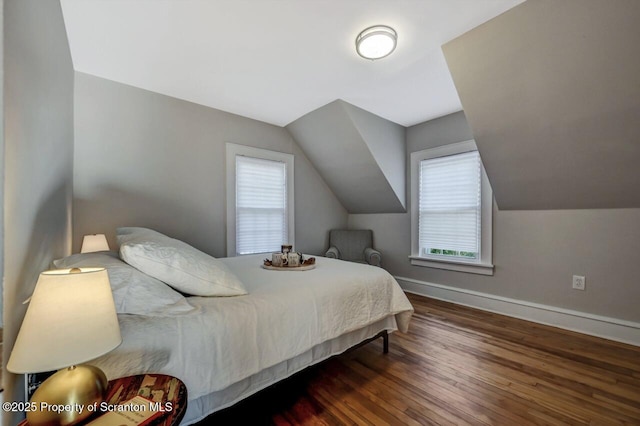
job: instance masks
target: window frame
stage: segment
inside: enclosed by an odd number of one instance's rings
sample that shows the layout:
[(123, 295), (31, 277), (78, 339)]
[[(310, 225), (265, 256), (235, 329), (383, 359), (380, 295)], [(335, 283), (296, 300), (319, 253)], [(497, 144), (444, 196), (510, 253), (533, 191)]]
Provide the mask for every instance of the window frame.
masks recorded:
[(493, 192), (481, 160), (481, 225), (480, 258), (476, 261), (467, 261), (459, 258), (449, 259), (442, 256), (424, 256), (419, 251), (419, 197), (420, 161), (459, 154), (478, 150), (474, 140), (460, 142), (414, 152), (410, 154), (411, 172), (411, 250), (410, 261), (411, 265), (486, 275), (493, 275), (494, 269), (492, 262), (492, 232)]
[(286, 153), (231, 143), (226, 143), (226, 223), (227, 257), (233, 257), (238, 256), (236, 242), (236, 156), (245, 156), (259, 159), (283, 162), (286, 166), (287, 194), (287, 231), (289, 241), (284, 243), (295, 245), (294, 177), (294, 155)]

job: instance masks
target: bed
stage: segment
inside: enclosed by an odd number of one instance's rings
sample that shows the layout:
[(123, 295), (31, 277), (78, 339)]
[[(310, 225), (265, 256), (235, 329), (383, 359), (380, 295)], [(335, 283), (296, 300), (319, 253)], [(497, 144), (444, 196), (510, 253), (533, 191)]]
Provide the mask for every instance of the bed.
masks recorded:
[[(109, 379), (143, 373), (161, 373), (178, 377), (186, 384), (189, 395), (187, 412), (182, 424), (191, 424), (305, 368), (340, 353), (383, 332), (407, 331), (413, 308), (393, 277), (381, 268), (332, 259), (317, 257), (316, 268), (308, 271), (271, 271), (261, 267), (264, 255), (253, 255), (215, 260), (240, 281), (246, 294), (230, 297), (169, 295), (160, 285), (164, 283), (123, 262), (116, 253), (103, 252), (72, 256), (56, 262), (56, 267), (103, 266), (107, 268), (112, 285), (123, 341), (117, 349), (91, 362), (103, 370)], [(160, 292), (161, 303), (154, 296)]]

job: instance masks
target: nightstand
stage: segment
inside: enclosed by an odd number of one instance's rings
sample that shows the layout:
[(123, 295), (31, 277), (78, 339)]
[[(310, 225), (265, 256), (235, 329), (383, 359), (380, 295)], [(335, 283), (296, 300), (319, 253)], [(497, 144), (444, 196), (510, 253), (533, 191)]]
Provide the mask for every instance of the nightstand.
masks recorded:
[[(177, 426), (184, 416), (187, 406), (187, 391), (186, 387), (182, 381), (174, 377), (160, 374), (143, 374), (139, 375), (129, 376), (109, 381), (105, 402), (110, 405), (116, 405), (124, 402), (138, 395), (148, 398), (165, 406), (170, 403), (171, 409), (149, 423), (148, 426)], [(19, 426), (27, 426), (28, 424), (25, 419)], [(91, 417), (87, 422), (93, 421), (97, 417)]]
[(110, 381), (108, 386), (107, 393), (105, 400), (108, 404), (117, 404), (129, 400), (138, 394), (157, 402), (165, 403), (170, 402), (172, 407), (171, 411), (164, 414), (150, 423), (150, 425), (157, 426), (177, 426), (184, 416), (187, 406), (187, 391), (186, 387), (182, 381), (174, 377), (160, 374), (141, 374), (143, 375), (128, 376)]

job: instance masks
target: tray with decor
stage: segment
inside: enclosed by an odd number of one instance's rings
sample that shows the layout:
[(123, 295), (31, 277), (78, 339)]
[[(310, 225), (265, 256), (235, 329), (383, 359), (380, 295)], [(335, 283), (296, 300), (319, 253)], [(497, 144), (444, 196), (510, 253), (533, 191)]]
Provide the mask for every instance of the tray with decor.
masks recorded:
[(265, 269), (271, 270), (290, 271), (305, 271), (310, 270), (315, 268), (315, 263), (316, 259), (314, 257), (310, 257), (306, 259), (301, 259), (300, 265), (292, 266), (287, 265), (281, 266), (274, 266), (272, 260), (266, 258), (261, 266)]

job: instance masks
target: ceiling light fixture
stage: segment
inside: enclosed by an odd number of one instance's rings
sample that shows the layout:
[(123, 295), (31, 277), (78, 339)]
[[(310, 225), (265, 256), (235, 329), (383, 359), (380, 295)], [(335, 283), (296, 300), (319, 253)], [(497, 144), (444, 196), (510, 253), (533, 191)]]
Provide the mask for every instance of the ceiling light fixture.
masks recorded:
[(377, 25), (366, 28), (356, 37), (356, 51), (363, 58), (372, 60), (384, 58), (390, 54), (395, 50), (397, 43), (397, 33), (393, 28), (382, 25)]

